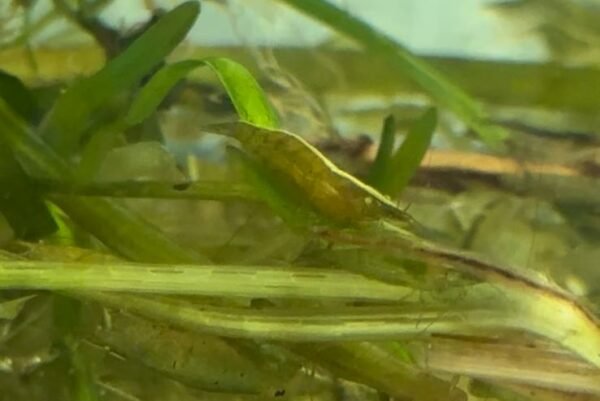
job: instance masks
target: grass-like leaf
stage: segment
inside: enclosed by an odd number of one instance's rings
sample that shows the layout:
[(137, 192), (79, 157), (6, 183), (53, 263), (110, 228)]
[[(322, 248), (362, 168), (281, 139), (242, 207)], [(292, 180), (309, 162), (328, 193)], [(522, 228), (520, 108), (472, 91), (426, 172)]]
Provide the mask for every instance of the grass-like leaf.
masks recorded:
[(398, 358), (389, 349), (395, 346), (399, 347), (398, 343), (384, 343), (357, 342), (353, 343), (300, 344), (292, 346), (293, 350), (312, 359), (317, 355), (317, 360), (337, 375), (341, 377), (370, 385), (398, 399), (410, 399), (424, 401), (463, 401), (466, 396), (462, 390), (454, 387), (450, 382), (444, 381), (432, 375), (419, 371), (417, 367)]
[(36, 184), (43, 188), (43, 191), (52, 194), (125, 198), (183, 199), (229, 201), (233, 200), (254, 201), (259, 201), (260, 199), (255, 190), (247, 183), (227, 181), (211, 181), (205, 180), (181, 183), (150, 181), (128, 181), (104, 183), (86, 183), (80, 184), (62, 181), (37, 180)]
[(266, 96), (252, 75), (248, 72), (246, 68), (232, 60), (224, 58), (209, 58), (202, 60), (187, 60), (165, 66), (155, 74), (139, 93), (128, 112), (126, 119), (127, 123), (133, 125), (140, 123), (154, 112), (171, 88), (195, 69), (202, 66), (207, 66), (213, 70), (221, 81), (234, 105), (240, 119), (265, 127), (274, 128), (278, 127), (278, 119)]
[(223, 58), (212, 58), (205, 61), (215, 72), (219, 77), (227, 92), (240, 118), (253, 124), (268, 128), (279, 128), (279, 120), (262, 89), (250, 73), (243, 67), (239, 64), (230, 60)]
[(27, 121), (34, 122), (40, 117), (41, 111), (33, 93), (17, 78), (0, 70), (0, 95), (13, 109), (17, 113), (27, 120)]
[(357, 274), (341, 271), (311, 268), (288, 267), (284, 269), (265, 266), (234, 266), (178, 265), (162, 266), (114, 261), (110, 263), (92, 263), (0, 260), (0, 289), (82, 290), (215, 296), (222, 297), (309, 299), (320, 300), (347, 300), (394, 301), (405, 300), (415, 293), (412, 289), (391, 285), (365, 278)]
[(427, 111), (416, 121), (412, 125), (405, 139), (399, 148), (390, 159), (388, 166), (389, 168), (383, 176), (381, 185), (383, 192), (395, 198), (401, 193), (408, 184), (410, 180), (417, 170), (429, 146), (437, 124), (437, 114), (436, 109), (432, 108)]
[(180, 5), (161, 18), (126, 49), (127, 50), (109, 62), (99, 72), (72, 85), (57, 101), (54, 107), (49, 113), (42, 126), (42, 135), (55, 151), (64, 156), (73, 154), (78, 148), (85, 131), (97, 123), (97, 116), (108, 109), (116, 97), (132, 89), (146, 75), (162, 62), (167, 55), (180, 43), (194, 23), (200, 9), (197, 1), (190, 1)]
[(12, 320), (16, 318), (19, 314), (25, 305), (28, 301), (37, 295), (27, 295), (17, 298), (8, 300), (4, 300), (0, 301), (0, 319), (5, 320)]
[[(113, 350), (131, 359), (137, 360), (154, 369), (189, 386), (211, 392), (251, 394), (273, 392), (273, 387), (286, 382), (286, 378), (278, 371), (269, 368), (270, 359), (262, 357), (259, 352), (248, 351), (234, 343), (220, 338), (177, 329), (166, 324), (141, 318), (133, 315), (116, 312), (110, 315), (110, 326), (96, 332), (93, 340), (109, 347)], [(225, 399), (217, 395), (216, 399)], [(216, 398), (211, 393), (211, 399)]]
[[(280, 308), (254, 309), (235, 307), (215, 307), (204, 305), (201, 309), (193, 303), (169, 297), (147, 297), (104, 292), (69, 292), (79, 297), (104, 303), (108, 306), (115, 307), (174, 324), (181, 327), (204, 333), (241, 338), (296, 342), (348, 341), (374, 340), (393, 340), (418, 337), (424, 333), (455, 334), (468, 333), (474, 326), (480, 329), (496, 327), (506, 318), (506, 313), (474, 308), (469, 310), (459, 307), (424, 310), (422, 306), (408, 307), (404, 305), (382, 306), (340, 306), (320, 309), (286, 307)], [(473, 322), (473, 326), (466, 325), (464, 321)]]
[[(477, 278), (496, 287), (506, 307), (503, 314), (494, 316), (489, 322), (500, 327), (522, 330), (553, 340), (577, 354), (595, 366), (600, 368), (600, 320), (585, 306), (572, 296), (532, 271), (504, 267), (490, 263), (468, 254), (450, 250), (413, 236), (407, 236), (406, 232), (386, 223), (370, 226), (365, 225), (352, 233), (330, 232), (331, 238), (338, 242), (359, 243), (363, 246), (373, 246), (373, 250), (393, 252), (399, 252), (403, 257), (418, 260), (432, 265), (453, 269)], [(481, 298), (480, 305), (486, 303)]]
[(380, 137), (380, 140), (376, 157), (369, 171), (368, 182), (372, 186), (382, 192), (384, 193), (383, 182), (390, 169), (389, 164), (394, 150), (396, 125), (395, 120), (393, 115), (389, 115), (384, 121)]
[[(15, 158), (10, 148), (3, 143), (0, 138), (0, 185), (3, 194), (0, 198), (0, 210), (12, 228), (17, 238), (32, 240), (40, 238), (50, 234), (56, 230), (56, 225), (50, 213), (37, 192), (31, 180), (24, 171)], [(0, 96), (15, 112), (28, 121), (35, 121), (39, 115), (39, 108), (32, 93), (15, 77), (0, 71)]]
[[(207, 262), (206, 258), (193, 251), (180, 246), (172, 241), (158, 229), (119, 203), (105, 199), (73, 196), (59, 196), (52, 198), (70, 217), (116, 252), (128, 258), (135, 260), (159, 262)], [(74, 177), (72, 170), (67, 163), (54, 152), (0, 99), (0, 139), (9, 145), (26, 171), (34, 176), (56, 180), (72, 181)]]
[(54, 232), (57, 227), (50, 213), (34, 187), (32, 181), (25, 173), (7, 146), (0, 142), (0, 184), (3, 196), (0, 196), (0, 211), (6, 219), (17, 238), (32, 240), (41, 238)]

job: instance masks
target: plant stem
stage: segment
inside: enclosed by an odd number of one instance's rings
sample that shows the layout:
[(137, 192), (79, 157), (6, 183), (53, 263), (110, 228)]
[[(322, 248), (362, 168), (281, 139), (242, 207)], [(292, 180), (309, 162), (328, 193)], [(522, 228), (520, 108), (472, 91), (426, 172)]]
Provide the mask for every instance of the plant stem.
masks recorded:
[(228, 200), (258, 201), (258, 197), (251, 187), (242, 183), (234, 183), (218, 181), (197, 181), (186, 183), (177, 183), (150, 181), (133, 181), (98, 183), (71, 184), (64, 181), (37, 181), (40, 185), (46, 188), (46, 192), (58, 195), (68, 195), (91, 196), (124, 198), (184, 199), (226, 201)]
[(171, 265), (167, 266), (129, 263), (122, 262), (94, 263), (0, 260), (0, 289), (18, 289), (120, 291), (143, 293), (181, 294), (226, 297), (257, 298), (296, 298), (326, 301), (334, 299), (344, 300), (397, 301), (415, 300), (418, 296), (413, 289), (386, 284), (343, 271), (308, 268), (289, 267), (282, 269), (265, 266), (231, 266)]
[(457, 307), (449, 311), (447, 307), (439, 308), (427, 308), (420, 306), (386, 306), (307, 308), (278, 308), (256, 309), (202, 305), (166, 297), (149, 297), (101, 292), (91, 292), (69, 291), (70, 295), (84, 299), (99, 302), (107, 306), (125, 310), (197, 332), (235, 338), (245, 338), (257, 340), (304, 342), (377, 340), (395, 340), (405, 338), (413, 338), (434, 334), (470, 334), (499, 327), (506, 321), (507, 311)]

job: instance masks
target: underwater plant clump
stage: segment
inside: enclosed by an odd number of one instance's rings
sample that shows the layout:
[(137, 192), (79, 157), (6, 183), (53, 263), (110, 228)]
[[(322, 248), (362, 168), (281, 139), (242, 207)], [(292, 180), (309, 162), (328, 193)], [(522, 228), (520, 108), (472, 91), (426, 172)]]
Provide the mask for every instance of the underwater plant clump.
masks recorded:
[[(97, 14), (111, 1), (75, 2), (55, 0), (52, 13), (26, 24), (33, 33), (48, 18), (65, 18), (95, 41), (106, 60), (83, 76), (47, 82), (27, 78), (26, 69), (0, 67), (0, 312), (0, 400), (307, 400), (518, 400), (595, 399), (600, 397), (600, 326), (597, 290), (593, 283), (598, 234), (598, 176), (592, 161), (564, 165), (541, 155), (517, 163), (509, 152), (543, 141), (560, 141), (583, 153), (598, 144), (596, 137), (551, 139), (496, 117), (426, 58), (419, 57), (354, 16), (322, 0), (281, 0), (351, 39), (364, 50), (332, 51), (334, 60), (368, 56), (411, 81), (428, 100), (422, 106), (390, 105), (378, 139), (304, 135), (293, 130), (316, 126), (335, 133), (334, 125), (318, 119), (329, 113), (330, 122), (349, 118), (334, 98), (311, 102), (319, 84), (295, 81), (279, 67), (265, 77), (265, 66), (226, 54), (209, 53), (193, 58), (179, 48), (202, 9), (196, 0), (155, 12), (148, 22), (125, 34), (105, 24)], [(286, 94), (309, 102), (304, 115), (286, 102)], [(276, 57), (295, 59), (297, 50), (283, 49)], [(355, 120), (370, 118), (365, 110), (352, 114)], [(27, 36), (16, 36), (11, 43), (20, 47)], [(454, 149), (434, 146), (438, 137)], [(17, 10), (28, 12), (29, 1)]]

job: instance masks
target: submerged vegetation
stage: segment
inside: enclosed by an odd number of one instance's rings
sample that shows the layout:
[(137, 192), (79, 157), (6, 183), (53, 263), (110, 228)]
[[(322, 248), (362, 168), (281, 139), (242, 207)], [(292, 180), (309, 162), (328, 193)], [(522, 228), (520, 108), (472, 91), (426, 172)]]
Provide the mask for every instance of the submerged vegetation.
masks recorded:
[[(100, 69), (68, 82), (36, 82), (18, 68), (0, 73), (0, 328), (0, 400), (192, 400), (213, 399), (412, 400), (547, 400), (600, 397), (600, 307), (596, 283), (599, 239), (597, 133), (532, 129), (532, 120), (507, 118), (468, 94), (436, 67), (444, 62), (419, 57), (350, 14), (322, 0), (281, 0), (353, 40), (362, 50), (331, 52), (334, 58), (368, 55), (416, 85), (424, 103), (388, 107), (375, 156), (366, 155), (371, 147), (338, 134), (323, 116), (324, 100), (311, 102), (320, 87), (314, 81), (301, 85), (263, 63), (213, 52), (194, 59), (177, 49), (200, 14), (200, 3), (191, 0), (156, 15), (144, 26), (124, 36), (102, 24), (95, 14), (110, 1), (72, 2), (55, 0), (54, 18), (65, 16), (94, 38), (107, 60)], [(563, 97), (563, 108), (580, 117), (600, 101)], [(543, 140), (574, 158), (565, 164), (541, 152), (525, 160)], [(309, 117), (303, 120), (285, 105), (287, 95), (300, 97)], [(332, 135), (325, 140), (310, 132), (315, 125)], [(22, 47), (27, 37), (16, 34), (7, 43)], [(481, 97), (503, 103), (503, 94)], [(177, 141), (183, 137), (188, 148), (182, 153)], [(296, 60), (292, 49), (278, 55)], [(439, 135), (443, 148), (431, 146)], [(582, 117), (589, 128), (594, 119)]]

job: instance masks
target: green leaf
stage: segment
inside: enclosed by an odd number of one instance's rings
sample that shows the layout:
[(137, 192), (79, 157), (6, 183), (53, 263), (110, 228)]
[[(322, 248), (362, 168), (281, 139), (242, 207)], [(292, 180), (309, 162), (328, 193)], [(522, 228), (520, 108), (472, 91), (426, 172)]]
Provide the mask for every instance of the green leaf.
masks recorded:
[(226, 90), (240, 118), (244, 121), (267, 128), (275, 128), (279, 127), (279, 120), (262, 89), (251, 74), (242, 66), (236, 62), (225, 58), (211, 58), (204, 61), (218, 76)]
[(78, 401), (95, 401), (99, 400), (98, 393), (88, 358), (79, 350), (79, 340), (77, 339), (81, 334), (83, 323), (83, 306), (81, 301), (58, 294), (54, 294), (52, 309), (55, 335), (57, 335), (56, 345), (63, 350), (61, 353), (68, 359), (70, 375), (68, 379), (69, 389), (72, 399)]
[(161, 18), (128, 47), (122, 54), (109, 62), (99, 72), (72, 85), (58, 100), (44, 122), (41, 131), (46, 141), (61, 155), (71, 155), (76, 151), (85, 132), (97, 122), (100, 116), (110, 108), (111, 103), (120, 95), (132, 89), (143, 78), (160, 64), (164, 59), (183, 39), (194, 23), (200, 10), (198, 2), (193, 1), (181, 4)]
[(4, 300), (0, 301), (0, 320), (12, 320), (16, 318), (20, 313), (28, 301), (37, 295), (28, 295), (17, 298), (8, 300)]
[[(272, 361), (256, 352), (247, 352), (236, 342), (213, 336), (172, 327), (167, 324), (124, 313), (115, 312), (110, 314), (111, 328), (95, 330), (94, 340), (127, 357), (139, 361), (157, 371), (193, 387), (212, 392), (240, 393), (245, 394), (264, 393), (280, 380), (286, 380), (268, 368)], [(221, 396), (216, 399), (227, 399)]]
[(385, 176), (389, 171), (389, 166), (393, 151), (394, 150), (396, 126), (394, 117), (391, 115), (385, 119), (380, 138), (377, 154), (374, 162), (369, 172), (368, 183), (378, 190), (383, 190), (382, 185), (384, 184)]
[(389, 64), (408, 76), (426, 92), (439, 102), (445, 105), (466, 122), (489, 146), (498, 147), (507, 136), (507, 132), (503, 129), (488, 122), (488, 117), (479, 103), (432, 66), (397, 42), (351, 14), (324, 0), (279, 0), (326, 24), (340, 33), (352, 39), (367, 50), (383, 56)]
[(207, 66), (215, 72), (229, 95), (240, 118), (254, 124), (270, 128), (276, 128), (279, 124), (277, 116), (262, 89), (246, 68), (234, 61), (224, 58), (209, 58), (201, 60), (186, 60), (168, 65), (160, 69), (141, 90), (130, 108), (126, 117), (126, 122), (131, 125), (139, 124), (153, 113), (174, 86), (196, 68), (203, 66)]
[(401, 193), (417, 170), (429, 146), (437, 124), (437, 113), (434, 108), (430, 108), (413, 124), (401, 146), (392, 157), (389, 164), (389, 169), (385, 177), (382, 187), (385, 193), (393, 197), (397, 197)]
[(58, 294), (53, 294), (53, 305), (52, 312), (54, 327), (57, 334), (61, 337), (71, 336), (75, 334), (81, 324), (82, 318), (82, 304), (80, 301)]
[[(422, 371), (415, 364), (405, 363), (390, 351), (390, 342), (366, 342), (344, 343), (334, 342), (322, 344), (295, 344), (291, 346), (293, 351), (317, 361), (338, 377), (344, 378), (366, 384), (378, 389), (397, 399), (408, 399), (424, 401), (434, 401), (438, 400), (453, 401), (465, 400), (467, 397), (462, 390), (453, 388), (452, 384)], [(400, 344), (395, 347), (400, 348)]]
[(29, 240), (39, 239), (52, 233), (58, 228), (46, 206), (35, 189), (32, 182), (23, 170), (9, 148), (4, 143), (0, 143), (0, 186), (2, 194), (0, 198), (0, 210), (11, 227), (17, 238)]
[(73, 400), (80, 401), (97, 401), (101, 399), (100, 392), (94, 376), (93, 365), (91, 360), (85, 353), (80, 350), (80, 345), (75, 339), (69, 338), (65, 340), (65, 346), (67, 350), (71, 365), (69, 381), (71, 396)]
[(120, 120), (115, 123), (105, 125), (94, 132), (81, 152), (81, 159), (75, 172), (75, 182), (80, 184), (88, 182), (93, 182), (101, 166), (103, 161), (109, 153), (116, 145), (121, 144), (125, 141), (121, 134), (124, 128)]
[(201, 60), (187, 60), (166, 65), (153, 75), (146, 85), (140, 90), (129, 109), (125, 119), (126, 123), (131, 126), (139, 124), (151, 115), (157, 108), (170, 91), (178, 82), (186, 77), (189, 73), (203, 64)]
[(28, 121), (36, 121), (40, 116), (41, 111), (36, 99), (28, 88), (17, 78), (5, 72), (0, 71), (0, 96), (21, 116)]
[[(30, 179), (21, 167), (8, 146), (0, 142), (0, 186), (3, 196), (0, 196), (0, 210), (13, 230), (17, 238), (31, 240), (43, 237), (55, 231), (57, 227), (46, 206), (36, 192)], [(6, 73), (0, 72), (0, 98), (4, 99), (9, 107), (28, 121), (34, 121), (39, 115), (39, 110), (34, 97), (29, 90), (20, 80)]]
[[(52, 199), (73, 221), (92, 234), (115, 252), (133, 260), (171, 263), (178, 262), (201, 262), (208, 263), (207, 259), (193, 250), (184, 247), (176, 243), (156, 227), (149, 223), (139, 215), (124, 207), (121, 203), (97, 197), (57, 196)], [(54, 153), (0, 98), (0, 140), (5, 141), (19, 158), (19, 162), (24, 168), (38, 173), (40, 177), (58, 180), (72, 181), (74, 177), (72, 166)]]

